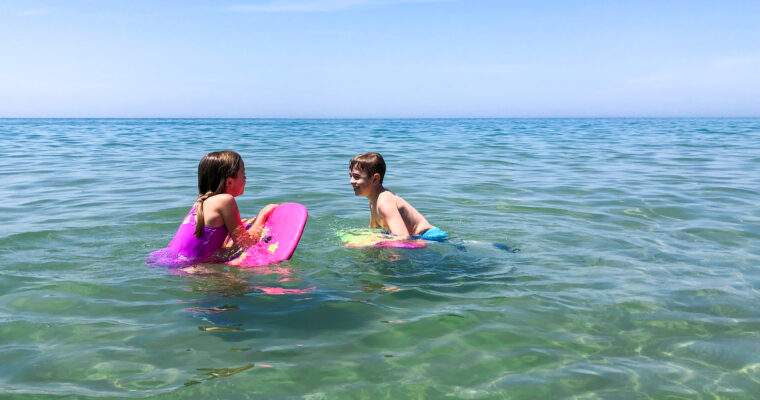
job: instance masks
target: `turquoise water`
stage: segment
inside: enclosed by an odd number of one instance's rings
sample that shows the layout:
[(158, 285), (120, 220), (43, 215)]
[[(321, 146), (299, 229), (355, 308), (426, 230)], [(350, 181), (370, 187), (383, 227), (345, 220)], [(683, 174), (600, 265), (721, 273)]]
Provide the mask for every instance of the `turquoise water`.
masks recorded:
[[(760, 119), (324, 120), (24, 120), (0, 119), (0, 225), (0, 397), (265, 398), (347, 399), (406, 398), (530, 399), (535, 398), (707, 398), (750, 399), (760, 390)], [(264, 268), (240, 269), (211, 266), (201, 275), (181, 275), (143, 263), (146, 254), (167, 244), (196, 196), (196, 164), (207, 151), (236, 149), (245, 159), (249, 185), (238, 201), (243, 215), (251, 216), (267, 203), (300, 202), (311, 212), (301, 243), (290, 261)], [(368, 225), (367, 199), (354, 197), (348, 181), (348, 159), (365, 150), (382, 152), (389, 166), (385, 185), (403, 196), (436, 225), (450, 232), (452, 240), (422, 249), (357, 249), (340, 247), (337, 231)]]

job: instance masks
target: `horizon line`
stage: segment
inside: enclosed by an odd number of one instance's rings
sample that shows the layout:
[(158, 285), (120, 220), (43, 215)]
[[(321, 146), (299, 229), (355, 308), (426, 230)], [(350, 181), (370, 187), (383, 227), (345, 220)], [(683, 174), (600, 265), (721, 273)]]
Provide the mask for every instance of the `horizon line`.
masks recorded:
[(756, 116), (541, 116), (519, 117), (521, 116), (499, 117), (162, 117), (47, 117), (4, 117), (0, 116), (0, 120), (26, 119), (31, 120), (37, 119), (41, 120), (46, 119), (91, 119), (114, 120), (141, 120), (162, 119), (167, 120), (171, 119), (200, 120), (208, 120), (212, 119), (225, 120), (243, 119), (258, 120), (446, 120), (469, 119), (487, 120), (490, 119), (759, 119), (760, 115)]

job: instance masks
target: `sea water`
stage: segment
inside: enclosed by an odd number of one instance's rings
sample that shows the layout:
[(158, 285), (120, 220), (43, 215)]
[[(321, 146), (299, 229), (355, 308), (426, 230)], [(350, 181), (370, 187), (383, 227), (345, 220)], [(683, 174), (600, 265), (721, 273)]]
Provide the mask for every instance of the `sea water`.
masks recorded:
[[(345, 399), (408, 398), (530, 399), (535, 398), (756, 398), (760, 387), (760, 119), (454, 119), (450, 120), (2, 119), (0, 127), (0, 397), (267, 398)], [(252, 216), (267, 203), (300, 202), (311, 213), (299, 246), (291, 260), (267, 267), (243, 269), (211, 265), (186, 272), (145, 265), (146, 254), (167, 244), (196, 197), (197, 163), (207, 151), (237, 150), (245, 160), (248, 184), (238, 202), (243, 216)], [(449, 232), (451, 240), (422, 249), (344, 248), (335, 233), (369, 224), (367, 199), (353, 196), (348, 173), (348, 159), (367, 150), (382, 152), (388, 165), (385, 186), (404, 197), (437, 226)]]

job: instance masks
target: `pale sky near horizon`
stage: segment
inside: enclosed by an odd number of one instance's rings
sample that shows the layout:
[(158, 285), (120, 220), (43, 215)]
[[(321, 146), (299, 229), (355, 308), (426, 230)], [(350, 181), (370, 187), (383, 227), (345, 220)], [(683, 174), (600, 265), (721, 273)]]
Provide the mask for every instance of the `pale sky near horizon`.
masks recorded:
[(276, 118), (497, 117), (760, 117), (760, 1), (533, 1), (424, 0), (100, 1), (0, 1), (0, 117), (272, 117)]

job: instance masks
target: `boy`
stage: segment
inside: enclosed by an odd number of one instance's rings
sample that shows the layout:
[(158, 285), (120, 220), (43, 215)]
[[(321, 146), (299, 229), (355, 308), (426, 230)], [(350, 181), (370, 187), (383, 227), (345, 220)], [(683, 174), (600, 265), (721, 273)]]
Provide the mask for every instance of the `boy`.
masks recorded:
[(401, 197), (384, 188), (382, 184), (386, 168), (385, 162), (380, 154), (371, 152), (358, 155), (351, 159), (349, 166), (350, 182), (354, 189), (355, 195), (368, 198), (370, 210), (370, 227), (375, 228), (381, 227), (386, 229), (393, 235), (401, 239), (445, 240), (448, 234), (433, 226), (413, 207)]

